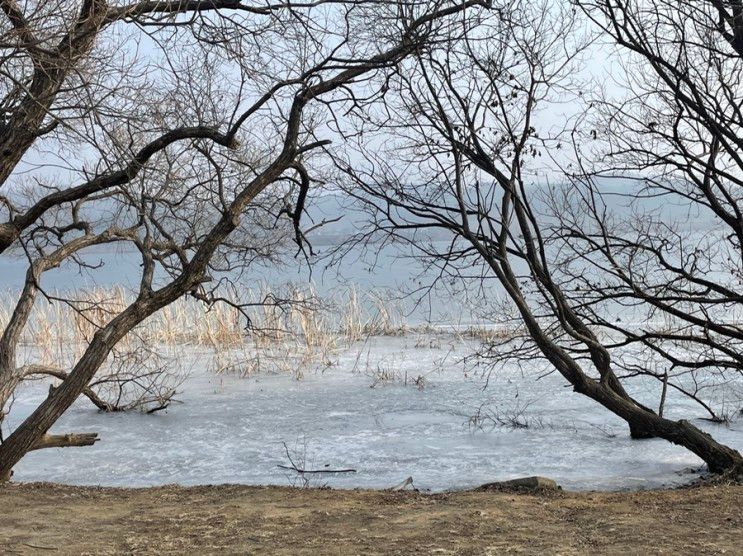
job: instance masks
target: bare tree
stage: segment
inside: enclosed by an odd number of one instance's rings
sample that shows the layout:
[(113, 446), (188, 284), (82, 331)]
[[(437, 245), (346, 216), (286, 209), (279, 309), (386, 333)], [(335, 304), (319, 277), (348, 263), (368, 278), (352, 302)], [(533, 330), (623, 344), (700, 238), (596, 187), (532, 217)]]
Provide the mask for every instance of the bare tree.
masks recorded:
[(83, 266), (91, 264), (81, 255), (88, 246), (117, 242), (132, 245), (141, 255), (141, 276), (134, 300), (99, 327), (79, 358), (37, 409), (0, 444), (0, 478), (9, 478), (12, 468), (28, 451), (40, 447), (90, 444), (96, 436), (45, 435), (52, 425), (88, 387), (119, 341), (155, 312), (188, 293), (213, 304), (222, 299), (219, 288), (223, 275), (275, 257), (276, 233), (289, 227), (302, 248), (300, 217), (313, 174), (314, 152), (335, 135), (335, 114), (375, 98), (385, 75), (423, 44), (459, 24), (471, 7), (486, 7), (482, 0), (413, 3), (370, 0), (285, 3), (221, 1), (113, 3), (100, 0), (20, 3), (0, 1), (5, 17), (0, 30), (3, 64), (0, 182), (6, 219), (0, 226), (0, 252), (21, 251), (30, 261), (26, 284), (0, 342), (0, 408), (30, 368), (16, 365), (17, 343), (41, 287), (43, 271), (68, 261)]
[[(444, 272), (481, 290), (486, 303), (495, 291), (483, 283), (495, 277), (517, 312), (527, 334), (490, 347), (495, 361), (543, 357), (570, 383), (575, 391), (592, 399), (626, 421), (634, 438), (660, 437), (695, 452), (715, 472), (741, 472), (743, 457), (686, 420), (674, 421), (659, 415), (628, 392), (616, 358), (628, 357), (627, 352), (611, 350), (613, 339), (605, 336), (583, 306), (581, 298), (573, 296), (573, 274), (567, 272), (554, 218), (541, 198), (559, 169), (568, 163), (560, 154), (571, 149), (573, 135), (555, 114), (564, 102), (577, 101), (583, 93), (574, 77), (580, 73), (579, 57), (586, 44), (569, 5), (517, 1), (494, 6), (476, 25), (457, 28), (446, 43), (427, 45), (415, 52), (391, 80), (386, 101), (357, 113), (359, 135), (355, 152), (335, 153), (336, 165), (346, 179), (349, 193), (356, 196), (374, 216), (373, 233), (410, 243)], [(444, 230), (448, 235), (448, 241), (434, 241)]]
[[(743, 373), (743, 298), (740, 293), (743, 275), (743, 162), (740, 157), (741, 103), (740, 75), (743, 65), (739, 4), (704, 0), (688, 2), (576, 1), (603, 35), (619, 47), (622, 88), (592, 97), (592, 107), (573, 137), (582, 165), (574, 170), (573, 187), (553, 199), (554, 212), (559, 216), (559, 235), (565, 255), (565, 271), (573, 278), (582, 316), (616, 338), (614, 349), (633, 349), (638, 356), (624, 364), (623, 373), (650, 376), (700, 403), (713, 421), (723, 421), (743, 403), (730, 387)], [(707, 393), (716, 390), (725, 393), (728, 406), (710, 403)], [(623, 187), (606, 190), (607, 179), (624, 178)], [(607, 318), (612, 308), (622, 308), (628, 318)], [(586, 270), (603, 268), (600, 278), (587, 279)], [(624, 215), (607, 209), (611, 205), (624, 204)]]

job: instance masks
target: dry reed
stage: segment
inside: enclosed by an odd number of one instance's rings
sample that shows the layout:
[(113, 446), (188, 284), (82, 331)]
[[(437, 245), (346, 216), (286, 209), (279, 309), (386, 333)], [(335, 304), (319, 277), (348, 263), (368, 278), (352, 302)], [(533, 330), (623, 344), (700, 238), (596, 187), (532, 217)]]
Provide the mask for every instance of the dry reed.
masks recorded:
[[(339, 292), (331, 299), (321, 298), (312, 285), (304, 287), (290, 286), (274, 290), (264, 287), (254, 290), (244, 290), (232, 301), (243, 305), (243, 311), (227, 303), (206, 304), (191, 297), (183, 297), (149, 318), (118, 344), (117, 354), (131, 353), (144, 347), (157, 351), (191, 346), (204, 348), (210, 353), (209, 366), (214, 372), (231, 372), (247, 376), (259, 371), (288, 372), (300, 378), (307, 369), (326, 369), (334, 364), (335, 354), (341, 347), (375, 336), (403, 335), (411, 331), (426, 335), (442, 331), (429, 326), (409, 327), (405, 324), (401, 304), (377, 292), (360, 292), (355, 286)], [(66, 301), (40, 300), (34, 309), (22, 340), (43, 363), (67, 368), (81, 355), (95, 332), (128, 305), (133, 299), (122, 287), (106, 289), (94, 289), (54, 295), (52, 299), (66, 297)], [(454, 332), (481, 341), (503, 336), (507, 331), (479, 328)], [(17, 294), (9, 293), (0, 304), (0, 327), (6, 324)]]

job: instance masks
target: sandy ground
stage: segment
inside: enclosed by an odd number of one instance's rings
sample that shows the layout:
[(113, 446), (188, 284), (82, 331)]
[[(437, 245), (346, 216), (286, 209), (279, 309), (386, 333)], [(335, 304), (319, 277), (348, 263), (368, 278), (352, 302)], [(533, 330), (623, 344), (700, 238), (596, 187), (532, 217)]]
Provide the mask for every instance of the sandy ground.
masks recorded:
[(489, 554), (743, 554), (743, 486), (709, 486), (679, 490), (614, 493), (567, 493), (524, 494), (501, 492), (464, 492), (430, 495), (407, 492), (306, 490), (276, 487), (210, 486), (187, 488), (172, 486), (147, 489), (120, 489), (13, 483), (0, 486), (0, 554)]

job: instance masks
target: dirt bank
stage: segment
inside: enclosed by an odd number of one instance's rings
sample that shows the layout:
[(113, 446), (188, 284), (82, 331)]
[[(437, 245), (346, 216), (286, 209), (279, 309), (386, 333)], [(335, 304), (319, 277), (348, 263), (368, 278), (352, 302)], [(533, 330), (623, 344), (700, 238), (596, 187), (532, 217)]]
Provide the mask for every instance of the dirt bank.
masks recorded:
[(505, 553), (558, 554), (739, 554), (743, 553), (743, 486), (708, 486), (683, 490), (622, 493), (552, 493), (543, 495), (482, 492), (466, 492), (437, 495), (367, 491), (303, 490), (275, 487), (220, 486), (129, 489), (75, 487), (45, 484), (9, 484), (0, 486), (0, 554), (249, 554), (500, 554)]

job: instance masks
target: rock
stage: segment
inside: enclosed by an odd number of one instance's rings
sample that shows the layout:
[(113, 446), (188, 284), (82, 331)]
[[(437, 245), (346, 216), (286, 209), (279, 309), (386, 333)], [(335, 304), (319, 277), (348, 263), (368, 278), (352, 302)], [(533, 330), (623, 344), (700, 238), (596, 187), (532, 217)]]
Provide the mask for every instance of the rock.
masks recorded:
[(559, 490), (562, 488), (553, 480), (545, 477), (537, 476), (519, 478), (510, 480), (487, 483), (477, 488), (477, 490), (527, 490), (531, 491), (548, 490)]

